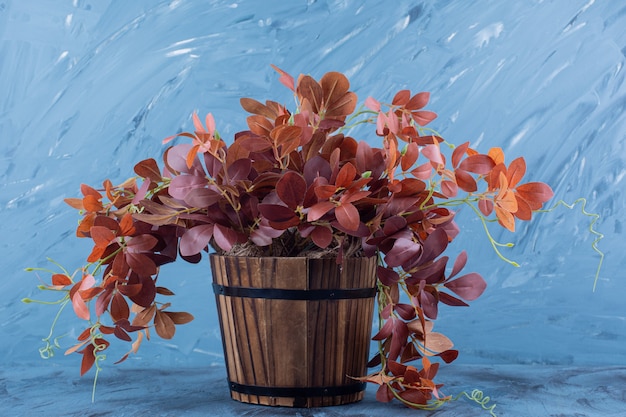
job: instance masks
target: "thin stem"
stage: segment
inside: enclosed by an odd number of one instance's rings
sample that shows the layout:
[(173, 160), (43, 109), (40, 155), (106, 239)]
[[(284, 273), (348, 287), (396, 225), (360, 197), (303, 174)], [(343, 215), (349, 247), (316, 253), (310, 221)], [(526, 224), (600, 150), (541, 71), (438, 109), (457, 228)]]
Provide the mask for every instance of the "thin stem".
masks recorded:
[(479, 211), (476, 207), (468, 202), (465, 202), (476, 214), (479, 219), (480, 219), (486, 234), (491, 244), (493, 249), (499, 258), (515, 267), (520, 267), (520, 265), (516, 262), (507, 258), (499, 252), (498, 246), (503, 247), (510, 247), (514, 246), (513, 243), (502, 244), (496, 241), (491, 235), (487, 226), (487, 219)]
[(576, 199), (571, 205), (560, 199), (552, 208), (536, 211), (539, 212), (551, 212), (559, 206), (562, 205), (572, 210), (576, 204), (581, 203), (581, 212), (583, 215), (593, 218), (589, 225), (589, 232), (596, 236), (596, 238), (592, 243), (592, 249), (600, 255), (600, 260), (599, 260), (594, 279), (593, 290), (595, 292), (600, 272), (604, 259), (604, 253), (597, 247), (597, 243), (604, 238), (603, 234), (594, 229), (596, 222), (600, 219), (600, 215), (596, 213), (591, 213), (586, 211), (587, 200), (583, 197)]

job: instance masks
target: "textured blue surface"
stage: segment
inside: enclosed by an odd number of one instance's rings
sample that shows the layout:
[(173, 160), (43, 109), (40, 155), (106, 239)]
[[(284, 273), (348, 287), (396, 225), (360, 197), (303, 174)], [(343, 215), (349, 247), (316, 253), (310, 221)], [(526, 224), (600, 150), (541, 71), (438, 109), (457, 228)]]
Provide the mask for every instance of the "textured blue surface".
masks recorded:
[[(460, 212), (462, 233), (452, 250), (469, 249), (470, 268), (483, 273), (489, 285), (485, 294), (468, 309), (444, 309), (436, 327), (452, 338), (462, 354), (447, 373), (479, 366), (515, 366), (522, 377), (530, 380), (543, 365), (577, 369), (626, 365), (626, 332), (624, 224), (626, 161), (626, 2), (590, 0), (478, 1), (241, 1), (53, 1), (0, 1), (0, 196), (2, 271), (0, 282), (0, 350), (3, 390), (13, 401), (0, 400), (0, 410), (8, 404), (14, 415), (28, 415), (27, 397), (55, 395), (47, 386), (62, 374), (67, 392), (78, 384), (83, 396), (90, 381), (77, 379), (78, 357), (57, 356), (45, 363), (37, 353), (54, 313), (53, 309), (19, 303), (22, 297), (37, 297), (37, 276), (22, 271), (27, 266), (44, 266), (47, 255), (70, 268), (78, 267), (91, 248), (73, 237), (77, 216), (61, 199), (79, 195), (79, 183), (100, 184), (106, 177), (118, 182), (131, 175), (134, 161), (161, 155), (161, 138), (191, 127), (191, 112), (212, 112), (224, 138), (246, 126), (238, 103), (241, 96), (290, 100), (289, 91), (280, 87), (270, 62), (293, 74), (306, 72), (318, 77), (329, 70), (345, 71), (361, 101), (369, 95), (384, 99), (400, 88), (431, 91), (430, 109), (440, 114), (432, 126), (451, 142), (469, 141), (483, 149), (500, 145), (509, 158), (524, 154), (533, 178), (551, 183), (558, 199), (570, 202), (586, 196), (589, 210), (603, 215), (598, 225), (605, 237), (599, 246), (607, 255), (595, 293), (591, 291), (599, 255), (592, 251), (588, 217), (563, 207), (537, 218), (513, 236), (497, 231), (496, 238), (517, 243), (507, 254), (523, 266), (517, 270), (495, 258), (478, 222)], [(128, 367), (166, 368), (171, 376), (158, 382), (175, 385), (186, 378), (171, 371), (181, 367), (223, 369), (223, 357), (207, 262), (197, 267), (180, 263), (163, 268), (162, 282), (178, 294), (173, 304), (194, 313), (196, 321), (180, 328), (172, 341), (153, 340), (126, 363), (101, 375), (104, 390), (113, 388), (106, 374), (119, 375)], [(595, 392), (610, 408), (597, 409), (584, 403), (562, 414), (604, 415), (626, 409), (624, 396)], [(521, 396), (501, 415), (532, 415), (532, 398)], [(119, 403), (132, 403), (152, 390), (142, 387), (120, 393)], [(55, 399), (45, 409), (48, 415), (63, 415), (64, 403)], [(66, 348), (81, 330), (79, 322), (60, 343)], [(612, 378), (610, 370), (587, 382), (591, 388)], [(24, 381), (21, 392), (8, 390), (10, 380)], [(550, 402), (549, 383), (543, 396), (538, 401)]]

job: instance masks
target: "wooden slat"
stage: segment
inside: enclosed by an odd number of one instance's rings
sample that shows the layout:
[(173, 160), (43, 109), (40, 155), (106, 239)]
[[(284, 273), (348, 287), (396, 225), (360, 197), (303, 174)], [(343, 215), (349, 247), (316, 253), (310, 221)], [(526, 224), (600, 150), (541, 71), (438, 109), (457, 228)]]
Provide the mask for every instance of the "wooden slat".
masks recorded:
[[(339, 386), (355, 383), (348, 377), (365, 375), (373, 312), (373, 298), (316, 301), (257, 299), (216, 295), (229, 379), (237, 384), (271, 387), (302, 387)], [(221, 285), (255, 288), (304, 289), (331, 289), (372, 288), (375, 283), (375, 259), (347, 259), (340, 268), (333, 259), (224, 257), (210, 255), (214, 282)], [(231, 391), (231, 397), (239, 401), (258, 404), (309, 407), (344, 404), (362, 399), (363, 392), (338, 396), (313, 397), (297, 402), (295, 398), (256, 396)]]

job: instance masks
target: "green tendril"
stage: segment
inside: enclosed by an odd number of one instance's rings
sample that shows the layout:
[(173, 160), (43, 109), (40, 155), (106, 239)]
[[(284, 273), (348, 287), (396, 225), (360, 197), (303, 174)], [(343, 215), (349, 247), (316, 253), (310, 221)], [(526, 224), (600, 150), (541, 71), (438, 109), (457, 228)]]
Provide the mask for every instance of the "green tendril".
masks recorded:
[(461, 396), (465, 396), (469, 400), (474, 402), (481, 406), (484, 410), (488, 411), (492, 417), (497, 417), (494, 411), (496, 404), (488, 405), (491, 400), (489, 396), (484, 395), (483, 391), (477, 389), (473, 389), (470, 395), (464, 391), (457, 395), (452, 401), (458, 400)]
[(605, 254), (597, 246), (599, 241), (604, 238), (603, 234), (594, 229), (596, 222), (600, 219), (600, 215), (596, 213), (591, 213), (586, 211), (587, 200), (582, 197), (575, 200), (573, 203), (569, 204), (562, 200), (560, 200), (551, 208), (542, 210), (538, 210), (538, 212), (551, 212), (561, 205), (573, 210), (576, 204), (581, 203), (581, 213), (584, 215), (592, 218), (588, 229), (590, 233), (596, 236), (595, 240), (591, 244), (593, 250), (600, 255), (600, 259), (596, 271), (593, 284), (593, 291), (595, 292), (600, 272), (604, 259)]
[[(67, 296), (63, 299), (58, 301), (62, 303), (61, 304), (60, 308), (59, 308), (50, 328), (49, 335), (45, 338), (41, 340), (47, 344), (43, 347), (39, 348), (40, 356), (44, 359), (48, 359), (54, 356), (54, 350), (62, 348), (58, 342), (59, 339), (65, 336), (65, 335), (58, 336), (54, 338), (52, 342), (51, 341), (53, 337), (55, 328), (59, 318), (62, 312), (69, 302), (69, 297)], [(49, 303), (34, 301), (43, 304), (57, 304), (55, 303)]]

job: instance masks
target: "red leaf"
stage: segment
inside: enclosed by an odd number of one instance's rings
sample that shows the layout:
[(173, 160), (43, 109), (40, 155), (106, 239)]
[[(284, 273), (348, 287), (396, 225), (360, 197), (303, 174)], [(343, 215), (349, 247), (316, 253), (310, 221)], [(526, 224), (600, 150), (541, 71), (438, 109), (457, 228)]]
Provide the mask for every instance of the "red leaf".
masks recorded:
[(447, 351), (439, 353), (437, 356), (441, 357), (444, 362), (449, 363), (453, 362), (458, 356), (459, 352), (456, 350), (447, 350)]
[(488, 156), (483, 154), (475, 154), (469, 156), (460, 163), (459, 168), (461, 169), (470, 172), (483, 175), (488, 174), (492, 170), (495, 165), (494, 161)]
[(118, 326), (116, 326), (114, 331), (114, 335), (118, 338), (125, 341), (131, 342), (133, 340), (132, 339), (128, 334), (128, 333)]
[(359, 227), (360, 219), (360, 215), (358, 211), (355, 206), (350, 203), (343, 203), (335, 208), (335, 215), (339, 223), (346, 229), (350, 231), (356, 231)]
[(468, 192), (472, 192), (477, 191), (478, 187), (476, 181), (468, 172), (459, 168), (455, 170), (455, 178), (456, 182), (460, 188), (464, 191)]
[(276, 184), (276, 193), (282, 202), (292, 209), (296, 209), (298, 205), (302, 205), (305, 195), (307, 187), (304, 177), (295, 171), (287, 171), (278, 181)]
[(156, 315), (154, 321), (156, 331), (159, 336), (164, 339), (170, 339), (174, 336), (175, 332), (175, 324), (171, 318), (166, 314), (160, 310), (156, 309)]
[(189, 313), (185, 312), (171, 312), (167, 311), (163, 313), (165, 314), (171, 319), (174, 324), (178, 325), (185, 324), (191, 322), (194, 318), (194, 316)]
[(417, 110), (425, 107), (428, 103), (430, 96), (430, 92), (421, 92), (414, 95), (405, 106), (406, 109), (411, 110)]
[(84, 349), (80, 352), (83, 356), (81, 363), (81, 367), (80, 374), (82, 376), (91, 369), (95, 362), (95, 357), (94, 352), (95, 346), (92, 344), (87, 344)]
[(259, 204), (258, 207), (260, 213), (270, 222), (271, 226), (279, 229), (284, 230), (297, 225), (300, 223), (299, 217), (293, 209), (279, 204)]
[(417, 143), (412, 142), (407, 145), (406, 151), (401, 159), (401, 167), (403, 171), (408, 171), (415, 163), (419, 155), (419, 149)]
[(309, 210), (307, 214), (307, 221), (311, 222), (315, 221), (319, 219), (330, 211), (336, 207), (334, 203), (329, 201), (322, 201), (312, 206)]
[(111, 241), (115, 239), (116, 235), (109, 228), (102, 226), (92, 226), (90, 230), (91, 236), (95, 243), (99, 247), (106, 247)]
[(355, 166), (348, 162), (341, 168), (337, 175), (335, 182), (336, 187), (340, 187), (347, 188), (353, 181), (355, 177), (357, 172)]
[(143, 234), (138, 236), (133, 237), (127, 240), (127, 251), (133, 253), (147, 252), (153, 248), (158, 242), (157, 238), (151, 235), (147, 234)]
[(380, 402), (385, 403), (392, 401), (395, 398), (393, 393), (390, 388), (387, 384), (381, 384), (376, 393), (376, 400)]
[(454, 149), (451, 160), (452, 162), (452, 167), (457, 168), (461, 160), (461, 159), (466, 152), (469, 146), (469, 142), (465, 142)]
[(332, 242), (333, 236), (331, 228), (323, 226), (316, 226), (313, 230), (311, 234), (311, 238), (318, 247), (323, 249), (329, 246)]
[(127, 303), (124, 297), (120, 293), (116, 292), (113, 296), (110, 306), (110, 312), (112, 319), (116, 322), (120, 320), (129, 319), (130, 311)]
[(423, 126), (427, 125), (429, 123), (437, 117), (437, 114), (431, 111), (423, 110), (418, 111), (412, 112), (412, 117), (413, 119), (418, 125)]
[(410, 98), (411, 98), (410, 94), (410, 90), (399, 90), (395, 95), (392, 101), (392, 105), (397, 106), (402, 106), (409, 102)]
[(108, 309), (111, 299), (113, 295), (113, 291), (112, 289), (108, 289), (98, 297), (96, 301), (96, 315), (99, 317)]
[[(539, 182), (528, 182), (530, 183), (523, 184), (517, 187), (516, 190), (520, 197), (527, 201), (534, 210), (535, 208), (534, 203), (543, 203), (551, 199), (554, 194), (551, 188), (547, 184)], [(541, 207), (541, 204), (538, 205)]]
[(157, 267), (155, 263), (151, 258), (146, 255), (141, 253), (137, 253), (127, 252), (125, 255), (125, 259), (131, 269), (139, 275), (144, 276), (151, 276), (157, 274)]
[(469, 273), (451, 281), (445, 283), (444, 286), (465, 300), (472, 301), (478, 298), (484, 291), (487, 285), (485, 281), (479, 273)]

